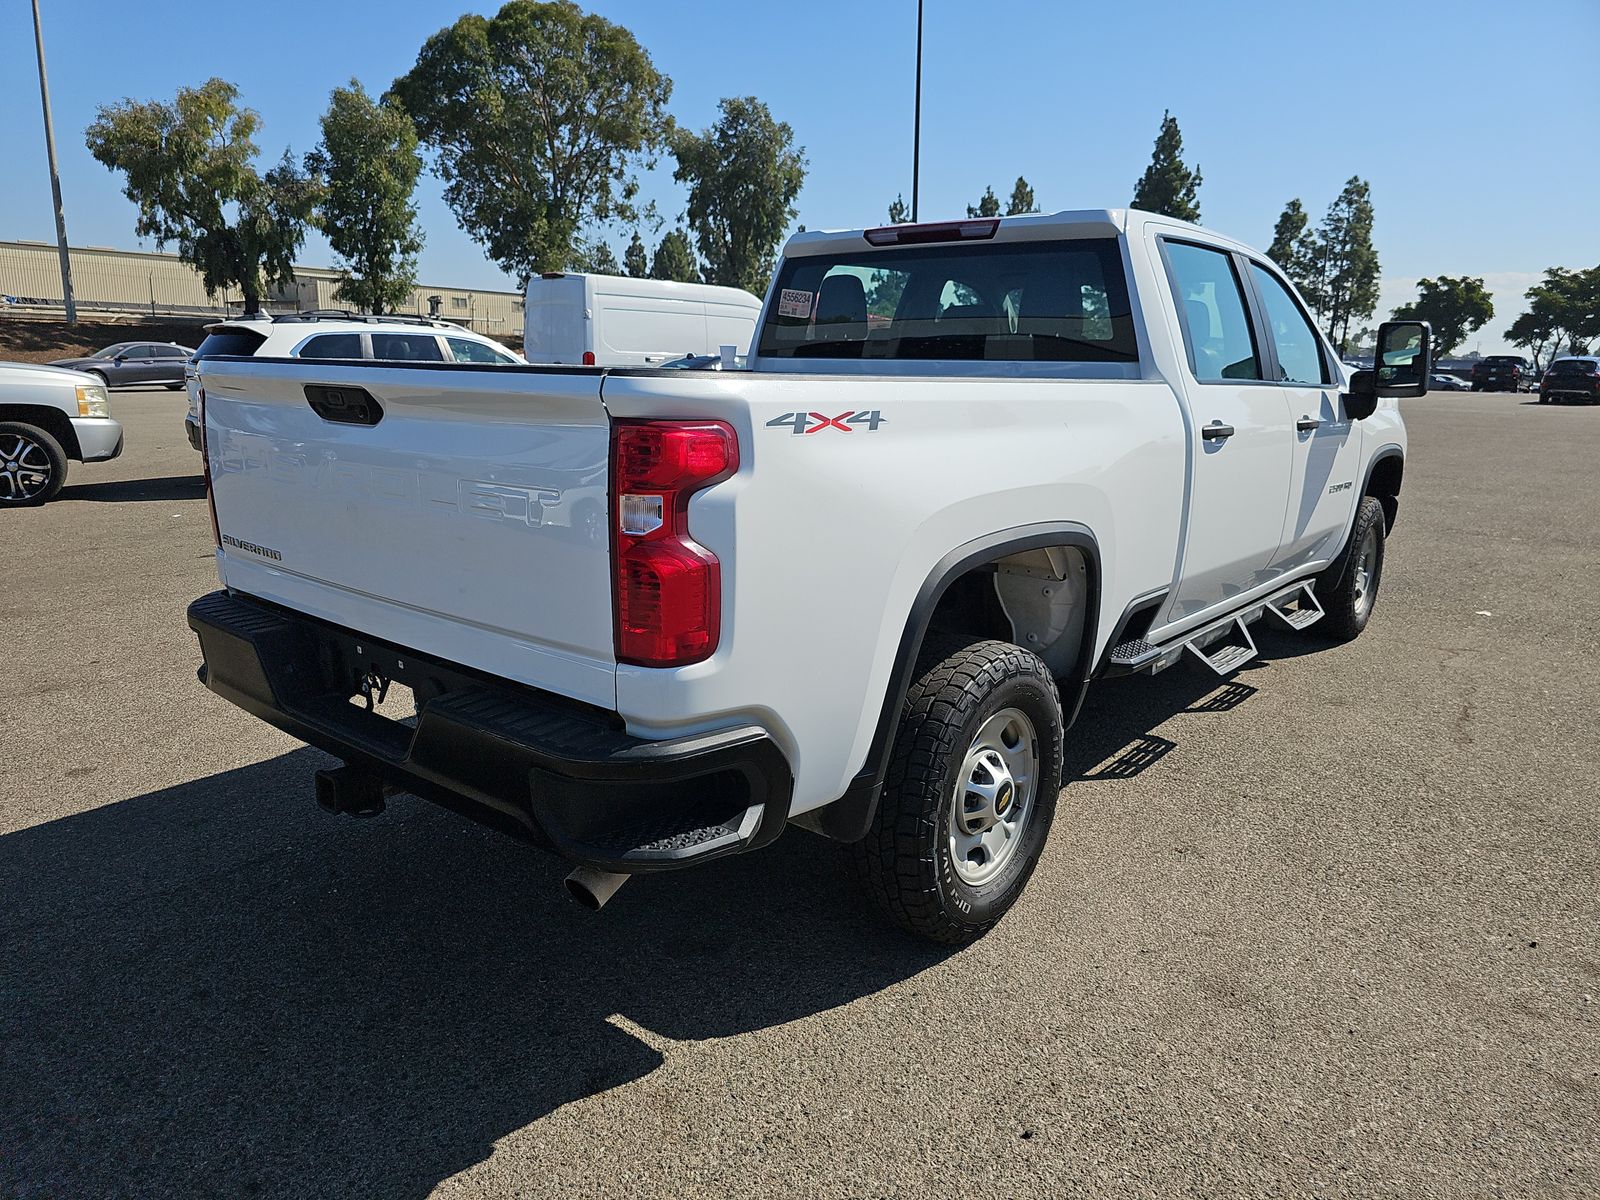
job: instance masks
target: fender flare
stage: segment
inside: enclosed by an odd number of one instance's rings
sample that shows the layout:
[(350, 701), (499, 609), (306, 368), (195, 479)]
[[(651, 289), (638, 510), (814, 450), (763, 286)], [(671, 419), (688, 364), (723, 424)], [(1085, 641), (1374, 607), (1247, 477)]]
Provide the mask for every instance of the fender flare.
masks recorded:
[[(1368, 462), (1364, 472), (1362, 489), (1357, 498), (1357, 508), (1361, 498), (1371, 494), (1368, 490), (1376, 467), (1385, 460), (1399, 459), (1403, 467), (1405, 455), (1403, 451), (1397, 444), (1389, 443), (1379, 449)], [(1347, 561), (1346, 551), (1354, 525), (1355, 513), (1353, 509), (1350, 527), (1346, 533), (1346, 538), (1333, 562), (1326, 581), (1329, 586), (1336, 587), (1342, 580)], [(1389, 521), (1389, 529), (1394, 522)]]
[(1076, 718), (1095, 667), (1093, 651), (1098, 625), (1102, 576), (1099, 544), (1090, 528), (1077, 522), (1047, 522), (1014, 527), (971, 540), (946, 554), (931, 570), (918, 591), (906, 618), (866, 760), (841, 798), (791, 820), (837, 841), (854, 842), (867, 834), (875, 814), (891, 754), (894, 736), (932, 615), (950, 584), (973, 568), (998, 557), (1049, 546), (1070, 546), (1083, 552), (1088, 568), (1088, 605), (1078, 659), (1071, 681), (1071, 693), (1062, 696), (1065, 725), (1070, 728)]
[[(1368, 462), (1363, 479), (1362, 496), (1368, 495), (1372, 477), (1377, 466), (1384, 461), (1391, 459), (1399, 459), (1403, 470), (1405, 458), (1404, 452), (1398, 444), (1388, 443), (1379, 449)], [(1392, 520), (1390, 527), (1392, 531)]]

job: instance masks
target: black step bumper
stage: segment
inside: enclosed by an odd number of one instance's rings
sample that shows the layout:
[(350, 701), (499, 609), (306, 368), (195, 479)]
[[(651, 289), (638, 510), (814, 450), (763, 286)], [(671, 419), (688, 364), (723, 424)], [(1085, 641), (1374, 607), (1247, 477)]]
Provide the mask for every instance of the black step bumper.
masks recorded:
[[(194, 601), (187, 620), (200, 639), (204, 662), (198, 675), (208, 688), (261, 719), (379, 778), (398, 791), (411, 792), (556, 852), (577, 863), (622, 873), (672, 869), (765, 845), (783, 831), (793, 780), (783, 753), (762, 729), (747, 726), (655, 742), (628, 735), (617, 716), (489, 677), (251, 598), (219, 591)], [(411, 688), (418, 701), (415, 722), (393, 720), (350, 702), (368, 671)]]

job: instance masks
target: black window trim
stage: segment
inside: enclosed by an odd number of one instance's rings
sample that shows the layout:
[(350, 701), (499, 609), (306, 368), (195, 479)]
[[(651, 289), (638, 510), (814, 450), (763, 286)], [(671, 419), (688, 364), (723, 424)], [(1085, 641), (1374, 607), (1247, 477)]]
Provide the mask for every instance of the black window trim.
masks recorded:
[[(1279, 387), (1320, 388), (1325, 389), (1335, 386), (1333, 372), (1329, 360), (1330, 348), (1316, 322), (1305, 309), (1296, 292), (1281, 272), (1268, 260), (1235, 252), (1235, 257), (1243, 260), (1246, 265), (1243, 274), (1247, 278), (1250, 298), (1258, 310), (1256, 317), (1270, 351), (1272, 377), (1265, 381)], [(1264, 295), (1260, 293), (1253, 275), (1248, 268), (1253, 266), (1262, 269), (1279, 283), (1311, 330), (1316, 341), (1323, 379), (1316, 383), (1280, 379), (1283, 366), (1278, 358), (1276, 343)]]
[[(1158, 247), (1168, 284), (1169, 301), (1177, 316), (1184, 343), (1185, 356), (1191, 382), (1199, 386), (1284, 386), (1266, 376), (1277, 371), (1278, 365), (1268, 328), (1263, 325), (1260, 307), (1247, 271), (1240, 266), (1247, 259), (1232, 248), (1186, 237), (1157, 234)], [(1170, 244), (1184, 245), (1217, 253), (1227, 260), (1239, 286), (1257, 363), (1263, 377), (1258, 379), (1203, 379), (1199, 378), (1192, 337), (1185, 308), (1181, 302), (1181, 288), (1168, 251)]]

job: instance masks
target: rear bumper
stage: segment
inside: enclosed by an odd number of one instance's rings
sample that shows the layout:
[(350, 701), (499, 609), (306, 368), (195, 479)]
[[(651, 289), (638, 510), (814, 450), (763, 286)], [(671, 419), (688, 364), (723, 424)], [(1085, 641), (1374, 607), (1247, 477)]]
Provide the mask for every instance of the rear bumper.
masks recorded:
[[(265, 721), (378, 777), (395, 789), (419, 795), (591, 867), (627, 873), (675, 868), (759, 847), (776, 838), (786, 822), (793, 777), (783, 754), (764, 731), (751, 725), (657, 742), (629, 736), (616, 716), (492, 679), (238, 594), (216, 591), (190, 604), (187, 621), (200, 640), (204, 661), (199, 676), (208, 688)], [(419, 702), (415, 722), (398, 723), (349, 702), (368, 671), (411, 687)]]
[(71, 418), (71, 424), (80, 449), (81, 461), (94, 462), (114, 459), (122, 453), (124, 435), (122, 427), (116, 420), (109, 418)]
[(198, 421), (191, 415), (185, 415), (185, 430), (188, 441), (192, 448), (198, 452), (203, 450), (200, 427)]

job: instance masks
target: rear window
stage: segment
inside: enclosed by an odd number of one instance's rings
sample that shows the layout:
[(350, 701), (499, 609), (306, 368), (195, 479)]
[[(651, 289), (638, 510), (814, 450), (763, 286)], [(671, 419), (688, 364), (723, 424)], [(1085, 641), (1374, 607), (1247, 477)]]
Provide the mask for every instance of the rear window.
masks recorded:
[(1563, 374), (1587, 374), (1592, 373), (1597, 369), (1597, 360), (1565, 359), (1552, 363), (1549, 368), (1550, 373)]
[(213, 331), (201, 342), (194, 355), (197, 359), (215, 356), (252, 356), (266, 339), (264, 334), (249, 330), (228, 328)]
[(923, 246), (878, 250), (864, 244), (859, 251), (789, 259), (784, 263), (759, 343), (761, 356), (779, 358), (1024, 361), (1136, 363), (1137, 351), (1121, 258), (1115, 238), (1044, 242)]

